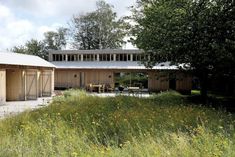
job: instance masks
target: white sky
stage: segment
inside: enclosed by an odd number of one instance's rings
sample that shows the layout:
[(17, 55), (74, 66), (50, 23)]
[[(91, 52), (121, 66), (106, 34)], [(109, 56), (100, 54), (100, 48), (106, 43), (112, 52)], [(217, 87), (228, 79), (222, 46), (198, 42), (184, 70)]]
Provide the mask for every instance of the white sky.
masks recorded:
[[(43, 33), (47, 31), (56, 30), (58, 27), (63, 26), (67, 27), (67, 24), (73, 15), (83, 13), (94, 10), (96, 1), (94, 0), (0, 0), (0, 51), (4, 51), (8, 48), (9, 49), (15, 46), (21, 45), (32, 38), (40, 40), (43, 38)], [(114, 6), (114, 10), (117, 12), (118, 16), (122, 16), (130, 14), (128, 7), (135, 4), (135, 0), (105, 0)], [(130, 43), (123, 47), (129, 49), (134, 48)]]

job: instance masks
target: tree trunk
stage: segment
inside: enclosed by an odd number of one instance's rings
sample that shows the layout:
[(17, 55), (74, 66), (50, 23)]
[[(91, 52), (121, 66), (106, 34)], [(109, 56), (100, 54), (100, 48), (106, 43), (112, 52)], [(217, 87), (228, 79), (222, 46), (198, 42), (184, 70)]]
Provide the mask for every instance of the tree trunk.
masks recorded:
[(207, 101), (207, 97), (208, 87), (208, 73), (205, 71), (201, 73), (200, 82), (201, 87), (200, 92), (203, 104), (204, 102), (204, 105)]

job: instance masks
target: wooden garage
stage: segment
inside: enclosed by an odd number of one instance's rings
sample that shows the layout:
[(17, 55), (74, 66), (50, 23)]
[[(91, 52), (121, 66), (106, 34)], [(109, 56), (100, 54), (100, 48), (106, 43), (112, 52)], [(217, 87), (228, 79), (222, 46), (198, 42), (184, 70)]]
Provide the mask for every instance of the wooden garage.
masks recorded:
[(51, 96), (53, 94), (54, 84), (54, 65), (44, 60), (39, 57), (35, 56), (7, 52), (5, 53), (0, 53), (0, 103), (4, 103), (6, 101), (18, 101), (31, 100), (35, 100), (39, 97), (47, 96)]

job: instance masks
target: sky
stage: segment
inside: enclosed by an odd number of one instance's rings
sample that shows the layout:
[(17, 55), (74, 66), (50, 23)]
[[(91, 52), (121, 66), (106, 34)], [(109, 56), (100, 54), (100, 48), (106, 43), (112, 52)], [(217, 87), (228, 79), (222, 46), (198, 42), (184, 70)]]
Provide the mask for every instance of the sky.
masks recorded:
[[(68, 23), (71, 19), (73, 15), (83, 14), (87, 12), (95, 10), (96, 0), (0, 0), (0, 51), (4, 51), (11, 48), (15, 46), (23, 45), (27, 41), (33, 38), (40, 40), (43, 38), (43, 34), (48, 31), (52, 31), (62, 26), (68, 27)], [(106, 2), (113, 5), (115, 11), (119, 17), (131, 14), (128, 7), (135, 4), (135, 0), (106, 0)], [(122, 48), (130, 49), (134, 48), (130, 43)]]

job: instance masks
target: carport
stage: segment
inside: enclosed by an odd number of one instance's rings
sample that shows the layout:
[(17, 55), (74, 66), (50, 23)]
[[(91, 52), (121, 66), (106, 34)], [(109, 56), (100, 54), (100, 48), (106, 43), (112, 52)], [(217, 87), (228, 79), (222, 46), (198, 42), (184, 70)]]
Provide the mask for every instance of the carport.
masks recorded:
[(54, 84), (54, 65), (36, 56), (20, 54), (8, 52), (0, 53), (0, 104), (4, 104), (5, 101), (16, 101), (35, 100), (39, 97), (44, 97), (44, 96), (48, 97), (53, 94)]

